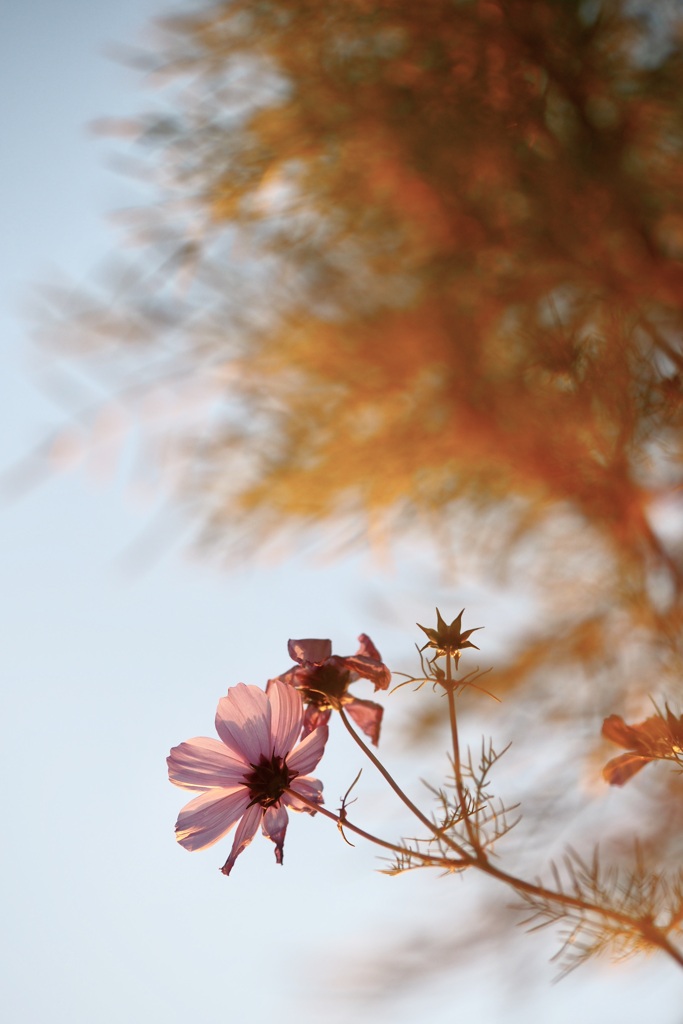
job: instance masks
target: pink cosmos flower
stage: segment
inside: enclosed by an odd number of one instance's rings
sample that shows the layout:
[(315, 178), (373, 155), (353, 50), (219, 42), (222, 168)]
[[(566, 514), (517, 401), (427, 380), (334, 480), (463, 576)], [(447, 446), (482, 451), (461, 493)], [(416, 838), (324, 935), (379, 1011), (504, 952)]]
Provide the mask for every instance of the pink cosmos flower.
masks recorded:
[(174, 747), (167, 759), (169, 778), (176, 785), (200, 793), (181, 810), (176, 825), (176, 839), (184, 848), (192, 851), (209, 847), (219, 840), (239, 821), (230, 855), (221, 869), (228, 876), (237, 857), (250, 843), (260, 824), (264, 834), (275, 843), (275, 861), (281, 865), (288, 818), (287, 809), (316, 813), (297, 796), (318, 805), (322, 804), (322, 783), (308, 775), (321, 759), (328, 734), (327, 727), (323, 724), (314, 729), (297, 745), (303, 722), (303, 701), (297, 691), (277, 680), (269, 684), (268, 693), (255, 686), (240, 683), (219, 701), (215, 723), (220, 740), (198, 737)]
[[(297, 664), (277, 678), (300, 691), (307, 706), (303, 726), (303, 735), (307, 736), (313, 730), (328, 722), (332, 709), (345, 708), (351, 717), (374, 745), (378, 744), (383, 708), (375, 702), (356, 698), (347, 692), (350, 684), (359, 678), (366, 678), (373, 682), (376, 690), (388, 688), (392, 675), (371, 640), (365, 633), (358, 637), (360, 647), (355, 655), (344, 657), (332, 655), (331, 641), (326, 639), (288, 640), (288, 653)], [(277, 680), (270, 680), (269, 687)]]

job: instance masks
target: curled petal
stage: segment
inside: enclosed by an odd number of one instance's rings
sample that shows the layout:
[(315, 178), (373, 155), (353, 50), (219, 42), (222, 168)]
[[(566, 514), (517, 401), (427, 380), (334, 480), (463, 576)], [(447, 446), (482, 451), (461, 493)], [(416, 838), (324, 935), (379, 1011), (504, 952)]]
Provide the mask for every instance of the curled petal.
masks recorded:
[[(317, 666), (311, 664), (301, 665), (297, 664), (276, 679), (291, 686), (297, 688), (307, 685), (310, 680), (312, 674), (314, 674)], [(274, 680), (270, 680), (268, 684), (269, 689)]]
[(176, 839), (185, 849), (192, 851), (209, 847), (223, 837), (243, 814), (249, 804), (250, 796), (246, 787), (241, 786), (231, 790), (210, 790), (201, 794), (182, 808), (176, 823)]
[(371, 658), (381, 663), (381, 655), (367, 634), (362, 633), (358, 636), (359, 648), (355, 655)]
[(632, 753), (651, 759), (679, 760), (683, 735), (683, 723), (666, 707), (666, 717), (660, 712), (633, 726), (626, 725), (619, 716), (613, 715), (606, 719), (603, 725), (603, 735), (614, 742), (631, 749)]
[(355, 699), (346, 705), (345, 709), (357, 725), (370, 739), (373, 745), (378, 746), (381, 724), (384, 708), (378, 704), (368, 700)]
[(271, 727), (273, 751), (276, 756), (286, 757), (294, 747), (301, 731), (303, 718), (303, 706), (301, 697), (298, 691), (280, 680), (276, 679), (271, 682), (268, 691), (271, 707)]
[(200, 791), (217, 788), (228, 789), (243, 784), (245, 773), (249, 768), (246, 761), (236, 759), (221, 741), (206, 737), (197, 737), (172, 748), (167, 761), (169, 778), (171, 782), (182, 788)]
[(282, 804), (270, 806), (266, 811), (262, 823), (262, 833), (275, 844), (275, 856), (277, 864), (282, 864), (283, 860), (283, 848), (288, 822), (288, 815), (285, 806)]
[(665, 706), (666, 714), (666, 720), (670, 734), (675, 745), (680, 748), (683, 748), (683, 716), (675, 716), (666, 704)]
[(376, 690), (382, 689), (383, 690), (387, 689), (391, 680), (391, 673), (387, 666), (373, 658), (364, 656), (358, 654), (340, 659), (350, 671), (354, 672), (357, 676), (368, 679), (373, 682)]
[(251, 843), (263, 815), (263, 809), (260, 805), (256, 804), (249, 807), (244, 815), (236, 832), (231, 853), (221, 869), (223, 874), (229, 875), (238, 856)]
[(222, 741), (236, 757), (245, 759), (249, 764), (257, 764), (262, 753), (270, 757), (271, 751), (271, 705), (265, 691), (255, 686), (240, 683), (228, 690), (228, 694), (219, 701), (216, 714), (215, 727)]
[(331, 657), (332, 649), (332, 645), (330, 639), (313, 639), (312, 638), (295, 640), (291, 639), (288, 642), (288, 650), (290, 657), (300, 665), (308, 664), (315, 665), (321, 664)]
[(651, 758), (635, 754), (627, 753), (611, 760), (605, 765), (602, 772), (605, 779), (610, 785), (615, 785), (622, 786), (653, 759)]
[(306, 736), (287, 759), (287, 766), (299, 775), (308, 775), (321, 759), (328, 736), (328, 727), (324, 725), (318, 727)]
[(611, 715), (604, 720), (602, 728), (602, 735), (609, 740), (623, 747), (637, 749), (640, 744), (640, 737), (636, 729), (626, 724), (620, 715)]
[(315, 814), (315, 810), (302, 801), (298, 800), (296, 796), (297, 793), (304, 797), (309, 801), (318, 805), (322, 805), (324, 801), (322, 795), (323, 785), (319, 780), (309, 777), (299, 777), (291, 784), (289, 792), (285, 793), (282, 799), (293, 810), (301, 812), (306, 812), (312, 815)]
[(302, 739), (315, 729), (319, 727), (327, 724), (331, 715), (331, 709), (323, 710), (312, 704), (306, 707), (304, 717), (302, 735)]
[(295, 665), (286, 672), (274, 678), (269, 679), (266, 685), (266, 693), (270, 693), (273, 684), (277, 681), (285, 683), (291, 686), (296, 685), (295, 681), (296, 673), (301, 671), (301, 666)]
[(638, 749), (643, 753), (658, 756), (664, 756), (670, 754), (675, 741), (669, 722), (659, 715), (648, 718), (643, 722), (632, 727), (640, 740), (639, 745), (634, 749)]

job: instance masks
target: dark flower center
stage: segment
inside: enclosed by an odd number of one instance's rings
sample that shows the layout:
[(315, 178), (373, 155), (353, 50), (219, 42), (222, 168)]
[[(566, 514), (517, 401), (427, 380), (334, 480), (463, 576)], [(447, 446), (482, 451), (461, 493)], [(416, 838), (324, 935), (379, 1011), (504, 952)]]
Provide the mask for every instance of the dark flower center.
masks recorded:
[(299, 773), (289, 768), (284, 757), (273, 755), (269, 758), (262, 754), (258, 765), (251, 764), (253, 770), (245, 779), (251, 799), (251, 805), (258, 804), (265, 808), (272, 806), (278, 802), (282, 795)]
[(350, 672), (346, 669), (341, 669), (333, 664), (324, 664), (306, 669), (306, 678), (299, 683), (306, 701), (322, 709), (338, 707), (342, 703), (350, 681)]

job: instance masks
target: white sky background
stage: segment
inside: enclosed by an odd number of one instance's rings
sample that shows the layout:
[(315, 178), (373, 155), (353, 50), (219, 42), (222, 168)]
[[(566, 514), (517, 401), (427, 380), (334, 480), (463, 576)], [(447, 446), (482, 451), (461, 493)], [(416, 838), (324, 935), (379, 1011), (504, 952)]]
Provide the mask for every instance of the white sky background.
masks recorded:
[[(549, 947), (519, 933), (540, 973), (540, 995), (525, 999), (505, 983), (505, 962), (491, 961), (394, 1002), (349, 1004), (344, 995), (356, 985), (346, 966), (361, 962), (393, 942), (404, 922), (427, 934), (430, 919), (457, 921), (460, 907), (477, 897), (472, 882), (440, 879), (423, 872), (393, 880), (377, 874), (373, 849), (344, 846), (330, 822), (292, 814), (282, 869), (275, 865), (272, 845), (258, 835), (227, 880), (218, 873), (232, 839), (192, 856), (174, 844), (172, 825), (188, 794), (168, 784), (164, 760), (170, 746), (198, 734), (212, 735), (215, 704), (230, 684), (260, 683), (288, 667), (288, 636), (332, 636), (336, 653), (353, 653), (358, 632), (369, 631), (390, 665), (411, 666), (416, 620), (430, 623), (435, 602), (449, 618), (467, 604), (466, 626), (486, 623), (492, 646), (505, 609), (491, 609), (475, 586), (448, 589), (425, 553), (405, 551), (397, 568), (379, 567), (362, 554), (333, 565), (298, 560), (219, 573), (174, 549), (145, 572), (132, 572), (123, 555), (149, 522), (155, 505), (137, 500), (119, 472), (106, 480), (83, 468), (54, 478), (0, 509), (2, 737), (0, 760), (4, 785), (2, 990), (5, 1019), (15, 1024), (220, 1021), (372, 1024), (473, 1019), (510, 1024), (536, 1019), (561, 1024), (576, 1020), (681, 1024), (683, 999), (675, 968), (661, 963), (581, 970), (556, 988), (545, 960)], [(85, 125), (96, 117), (136, 113), (152, 103), (135, 74), (104, 57), (106, 44), (138, 42), (144, 21), (168, 7), (152, 0), (5, 0), (0, 17), (0, 98), (2, 201), (0, 252), (2, 430), (0, 434), (0, 468), (10, 467), (65, 417), (35, 386), (38, 375), (22, 311), (34, 283), (63, 273), (81, 281), (118, 241), (104, 215), (135, 201), (135, 189), (107, 170), (103, 147), (88, 137)], [(333, 809), (361, 763), (337, 727), (320, 770)], [(367, 768), (355, 818), (369, 827), (384, 815), (389, 839), (398, 819)], [(390, 762), (399, 756), (387, 715), (383, 746)]]

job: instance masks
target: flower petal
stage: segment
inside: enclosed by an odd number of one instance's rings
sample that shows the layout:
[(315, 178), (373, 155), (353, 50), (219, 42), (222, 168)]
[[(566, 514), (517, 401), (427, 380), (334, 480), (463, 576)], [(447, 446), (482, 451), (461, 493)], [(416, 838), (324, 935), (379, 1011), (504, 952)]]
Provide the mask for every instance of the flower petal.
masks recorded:
[(245, 773), (250, 770), (246, 761), (236, 759), (221, 741), (206, 737), (197, 737), (172, 748), (167, 761), (170, 782), (182, 788), (199, 791), (217, 788), (228, 789), (243, 784)]
[(306, 736), (287, 759), (287, 767), (301, 775), (307, 775), (317, 765), (323, 754), (329, 731), (327, 725), (318, 727)]
[(192, 851), (209, 847), (222, 838), (242, 815), (248, 806), (250, 798), (248, 789), (242, 785), (231, 790), (210, 790), (195, 798), (182, 808), (176, 823), (176, 839), (186, 849)]
[(276, 756), (286, 757), (294, 747), (301, 731), (303, 718), (303, 704), (299, 692), (284, 682), (276, 679), (271, 682), (268, 691), (268, 695), (271, 706), (271, 730), (273, 751)]
[(622, 786), (653, 759), (635, 754), (627, 753), (611, 760), (605, 765), (602, 771), (603, 776), (610, 785), (615, 785)]
[(381, 655), (367, 634), (362, 633), (358, 636), (359, 648), (355, 655), (371, 658), (375, 660), (381, 662)]
[(284, 673), (274, 678), (268, 680), (266, 687), (266, 693), (269, 693), (274, 682), (278, 680), (289, 685), (294, 685), (295, 674), (299, 671), (301, 671), (301, 666), (295, 665)]
[(271, 706), (265, 691), (255, 686), (240, 683), (228, 690), (228, 694), (219, 701), (215, 723), (216, 729), (222, 741), (238, 759), (243, 759), (250, 764), (257, 764), (261, 755), (271, 756)]
[(221, 869), (222, 874), (229, 875), (237, 858), (251, 842), (263, 815), (263, 809), (258, 803), (248, 808), (241, 821), (235, 835), (230, 855)]
[(275, 856), (277, 864), (282, 864), (283, 860), (283, 848), (288, 822), (288, 817), (287, 810), (281, 802), (279, 805), (273, 805), (266, 810), (262, 823), (262, 833), (275, 844)]
[(332, 645), (330, 639), (313, 639), (312, 638), (296, 640), (290, 639), (288, 642), (288, 651), (291, 658), (299, 664), (312, 664), (317, 665), (321, 664), (331, 656), (332, 650)]
[(322, 725), (326, 725), (331, 715), (331, 709), (321, 709), (311, 703), (306, 708), (304, 716), (302, 735), (302, 740), (311, 732)]
[(341, 659), (344, 663), (345, 667), (360, 677), (368, 679), (373, 682), (376, 690), (380, 689), (384, 690), (388, 688), (391, 680), (391, 673), (387, 666), (373, 658), (367, 657), (360, 655), (354, 655)]
[(602, 728), (602, 735), (609, 740), (623, 747), (637, 749), (640, 745), (640, 737), (636, 729), (626, 724), (621, 716), (613, 714), (604, 720)]
[(370, 738), (373, 745), (378, 746), (380, 730), (384, 709), (381, 705), (369, 700), (355, 699), (345, 705), (345, 709), (362, 731)]
[(323, 785), (319, 780), (309, 777), (299, 777), (291, 783), (289, 791), (283, 794), (282, 801), (294, 810), (300, 812), (306, 812), (312, 815), (316, 813), (314, 809), (296, 798), (298, 792), (308, 800), (316, 804), (321, 805), (324, 803), (322, 795)]

